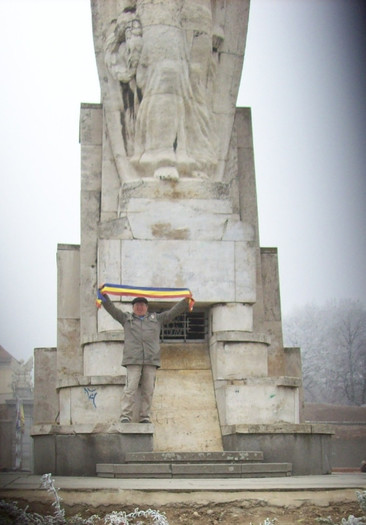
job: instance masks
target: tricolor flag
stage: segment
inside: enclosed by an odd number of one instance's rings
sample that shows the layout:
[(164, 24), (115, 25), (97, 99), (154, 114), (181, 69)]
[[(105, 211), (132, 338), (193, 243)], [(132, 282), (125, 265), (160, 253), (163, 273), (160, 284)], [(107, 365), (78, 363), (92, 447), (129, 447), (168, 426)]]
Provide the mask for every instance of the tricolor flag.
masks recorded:
[(109, 294), (119, 296), (129, 296), (161, 299), (172, 298), (177, 298), (181, 299), (186, 297), (190, 298), (189, 305), (190, 312), (193, 308), (194, 302), (191, 291), (187, 288), (167, 288), (145, 287), (141, 287), (126, 285), (121, 285), (105, 283), (98, 289), (96, 303), (98, 308), (100, 308), (102, 302), (104, 301), (103, 294)]

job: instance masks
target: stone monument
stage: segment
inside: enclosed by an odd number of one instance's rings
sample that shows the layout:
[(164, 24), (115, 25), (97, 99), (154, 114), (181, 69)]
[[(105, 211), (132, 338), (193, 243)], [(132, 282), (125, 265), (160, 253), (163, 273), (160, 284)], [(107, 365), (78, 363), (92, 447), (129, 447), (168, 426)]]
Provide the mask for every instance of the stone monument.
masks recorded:
[[(120, 463), (127, 452), (193, 452), (262, 451), (266, 460), (291, 462), (293, 474), (328, 473), (330, 433), (326, 428), (303, 423), (300, 350), (283, 348), (277, 255), (275, 248), (260, 248), (250, 108), (236, 108), (249, 14), (249, 0), (92, 0), (93, 35), (101, 89), (101, 104), (82, 104), (80, 120), (81, 163), (81, 245), (58, 245), (58, 328), (57, 349), (37, 349), (36, 354), (34, 446), (36, 472), (51, 471), (60, 475), (96, 474), (96, 463)], [(195, 310), (200, 328), (198, 336), (192, 328), (194, 317), (183, 318), (162, 341), (162, 366), (158, 371), (151, 424), (119, 425), (119, 409), (126, 375), (121, 363), (124, 337), (121, 326), (95, 305), (97, 287), (105, 282), (137, 286), (190, 287), (196, 301)], [(170, 301), (151, 300), (150, 309), (160, 310), (172, 305)], [(130, 298), (115, 299), (122, 309), (131, 310)], [(41, 380), (47, 372), (47, 387)]]

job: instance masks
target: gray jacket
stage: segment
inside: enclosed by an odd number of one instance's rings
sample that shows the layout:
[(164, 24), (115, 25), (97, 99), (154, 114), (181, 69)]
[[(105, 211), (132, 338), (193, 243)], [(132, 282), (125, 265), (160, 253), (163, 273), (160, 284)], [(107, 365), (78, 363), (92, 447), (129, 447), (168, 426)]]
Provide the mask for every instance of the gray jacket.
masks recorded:
[(160, 331), (162, 325), (170, 322), (176, 317), (188, 310), (188, 304), (185, 298), (177, 303), (170, 309), (161, 313), (149, 313), (142, 319), (132, 313), (127, 313), (123, 312), (113, 304), (109, 297), (105, 295), (105, 301), (101, 303), (110, 315), (123, 326), (125, 339), (124, 346), (122, 365), (151, 365), (160, 366)]

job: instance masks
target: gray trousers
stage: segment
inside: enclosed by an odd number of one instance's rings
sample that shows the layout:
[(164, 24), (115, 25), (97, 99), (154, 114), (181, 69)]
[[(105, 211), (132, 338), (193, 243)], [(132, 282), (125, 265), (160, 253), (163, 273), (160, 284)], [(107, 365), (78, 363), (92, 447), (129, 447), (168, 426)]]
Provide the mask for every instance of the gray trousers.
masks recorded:
[(155, 384), (156, 372), (157, 367), (152, 365), (127, 365), (127, 378), (121, 405), (121, 417), (128, 417), (131, 421), (136, 401), (139, 384), (141, 385), (141, 401), (139, 415), (139, 420), (146, 418), (150, 418), (150, 412)]

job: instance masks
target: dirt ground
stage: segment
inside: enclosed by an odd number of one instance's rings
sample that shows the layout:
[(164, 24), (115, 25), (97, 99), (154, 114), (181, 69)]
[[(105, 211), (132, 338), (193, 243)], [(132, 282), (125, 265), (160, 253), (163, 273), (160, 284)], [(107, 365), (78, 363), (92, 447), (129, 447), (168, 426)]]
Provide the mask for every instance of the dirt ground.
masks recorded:
[[(315, 518), (326, 518), (331, 516), (334, 523), (340, 524), (342, 519), (352, 515), (360, 517), (362, 513), (355, 497), (355, 502), (337, 502), (330, 505), (316, 505), (307, 502), (295, 507), (291, 505), (271, 506), (264, 501), (258, 500), (257, 502), (251, 501), (234, 502), (204, 505), (200, 504), (171, 504), (154, 509), (164, 513), (170, 525), (237, 525), (261, 525), (266, 518), (277, 519), (276, 525), (291, 525), (300, 524), (307, 525), (320, 524)], [(70, 507), (64, 505), (67, 517), (80, 513), (85, 518), (97, 513), (101, 518), (114, 510), (124, 510), (127, 514), (134, 511), (134, 507), (117, 508), (116, 506), (100, 507), (89, 509), (84, 506), (74, 505)], [(43, 515), (52, 514), (54, 510), (45, 504), (37, 503), (33, 504), (25, 501), (18, 501), (19, 508), (28, 506), (28, 511), (36, 512)], [(150, 524), (154, 522), (145, 520), (138, 523)], [(102, 518), (99, 525), (105, 523)], [(143, 505), (138, 508), (144, 510)]]

